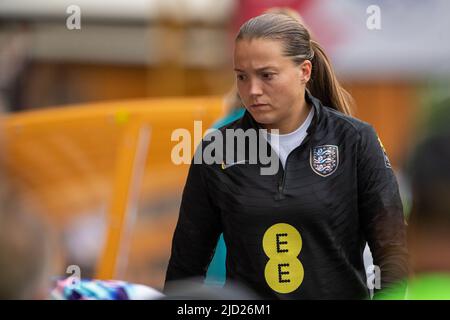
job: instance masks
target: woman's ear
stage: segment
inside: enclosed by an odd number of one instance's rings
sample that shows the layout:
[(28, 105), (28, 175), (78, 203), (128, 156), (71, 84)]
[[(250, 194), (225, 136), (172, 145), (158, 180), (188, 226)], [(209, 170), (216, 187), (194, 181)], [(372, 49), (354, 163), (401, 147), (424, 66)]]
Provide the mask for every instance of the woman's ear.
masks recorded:
[(299, 65), (300, 71), (300, 77), (302, 84), (305, 84), (310, 80), (311, 76), (312, 69), (312, 65), (311, 61), (307, 60), (306, 60)]

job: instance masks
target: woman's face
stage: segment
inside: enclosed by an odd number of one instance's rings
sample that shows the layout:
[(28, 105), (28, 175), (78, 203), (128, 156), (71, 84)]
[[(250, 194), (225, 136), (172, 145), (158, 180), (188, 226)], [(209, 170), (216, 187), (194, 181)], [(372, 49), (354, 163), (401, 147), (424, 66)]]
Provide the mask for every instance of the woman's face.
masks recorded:
[(261, 124), (267, 129), (280, 129), (281, 134), (283, 126), (294, 118), (299, 118), (304, 102), (305, 85), (309, 79), (311, 71), (311, 63), (306, 61), (299, 65), (295, 64), (292, 59), (283, 55), (282, 42), (277, 40), (258, 39), (238, 40), (235, 45), (234, 62), (238, 92), (246, 108), (257, 122)]

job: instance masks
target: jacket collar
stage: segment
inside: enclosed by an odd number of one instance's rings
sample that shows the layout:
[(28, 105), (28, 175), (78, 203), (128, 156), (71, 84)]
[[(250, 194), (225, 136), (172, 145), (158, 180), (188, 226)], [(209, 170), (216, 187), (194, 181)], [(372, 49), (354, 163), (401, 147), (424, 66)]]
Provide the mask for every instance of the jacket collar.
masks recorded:
[(314, 109), (314, 116), (310, 125), (307, 130), (307, 133), (310, 134), (315, 130), (323, 116), (323, 106), (320, 100), (316, 98), (310, 93), (308, 89), (306, 89), (305, 94), (305, 99)]
[[(307, 130), (307, 133), (310, 134), (314, 131), (317, 126), (323, 115), (323, 106), (320, 100), (311, 95), (311, 94), (307, 88), (305, 91), (305, 98), (306, 102), (310, 104), (314, 110), (314, 116), (312, 120), (311, 124)], [(244, 131), (251, 128), (256, 129), (260, 129), (261, 127), (253, 118), (250, 113), (246, 110), (244, 115), (241, 120), (241, 126)]]

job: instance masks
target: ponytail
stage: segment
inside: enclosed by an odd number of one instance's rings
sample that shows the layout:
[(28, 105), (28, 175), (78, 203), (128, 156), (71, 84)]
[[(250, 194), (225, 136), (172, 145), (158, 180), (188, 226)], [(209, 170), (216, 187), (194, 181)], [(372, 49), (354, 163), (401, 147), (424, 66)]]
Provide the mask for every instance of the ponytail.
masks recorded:
[(312, 40), (309, 42), (314, 53), (312, 60), (312, 71), (311, 78), (307, 84), (307, 88), (313, 96), (319, 99), (324, 105), (335, 109), (347, 115), (351, 115), (354, 107), (354, 102), (351, 96), (340, 84), (335, 74), (329, 59), (320, 45), (316, 41)]

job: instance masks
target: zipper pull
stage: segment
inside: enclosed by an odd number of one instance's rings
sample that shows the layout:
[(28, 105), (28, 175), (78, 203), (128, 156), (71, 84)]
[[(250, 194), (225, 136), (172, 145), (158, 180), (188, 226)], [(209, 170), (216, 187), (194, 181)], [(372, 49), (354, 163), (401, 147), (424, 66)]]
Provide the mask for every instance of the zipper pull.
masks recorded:
[(278, 183), (278, 192), (281, 193), (282, 193), (283, 189), (282, 180), (279, 180)]
[(279, 180), (278, 183), (278, 192), (275, 197), (275, 200), (282, 200), (286, 197), (283, 194), (283, 185), (282, 180)]

